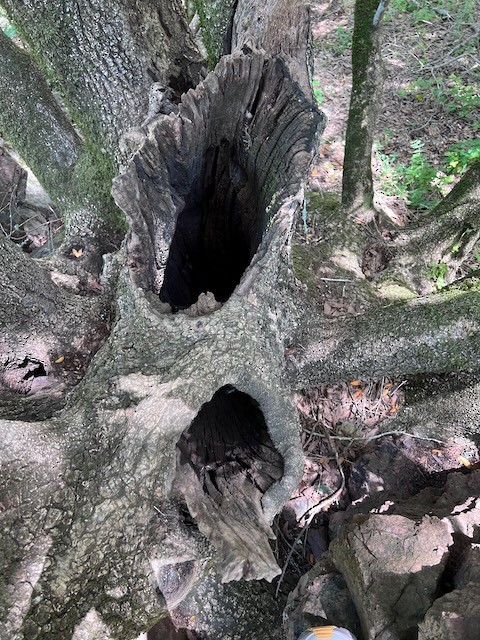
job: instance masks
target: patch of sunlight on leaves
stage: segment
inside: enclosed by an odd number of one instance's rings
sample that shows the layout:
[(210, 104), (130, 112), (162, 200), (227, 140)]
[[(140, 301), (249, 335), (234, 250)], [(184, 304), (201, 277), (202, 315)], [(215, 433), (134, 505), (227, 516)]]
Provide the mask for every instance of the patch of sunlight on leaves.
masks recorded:
[(403, 199), (412, 207), (416, 209), (432, 209), (451, 189), (473, 160), (480, 157), (480, 139), (463, 141), (452, 144), (444, 154), (444, 162), (439, 166), (432, 165), (426, 155), (423, 140), (415, 140), (411, 142), (412, 153), (408, 164), (398, 162), (398, 154), (394, 153), (387, 154), (383, 152), (383, 147), (377, 142), (375, 146), (375, 153), (378, 169), (378, 175), (383, 191), (386, 195), (395, 196)]
[(15, 27), (8, 19), (5, 10), (0, 6), (0, 27), (5, 35), (9, 38), (12, 39), (18, 36), (18, 33)]
[(436, 289), (439, 290), (446, 286), (445, 276), (447, 275), (448, 269), (447, 263), (442, 262), (437, 263), (432, 263), (431, 267), (426, 271), (425, 270), (425, 275), (428, 279), (432, 280)]

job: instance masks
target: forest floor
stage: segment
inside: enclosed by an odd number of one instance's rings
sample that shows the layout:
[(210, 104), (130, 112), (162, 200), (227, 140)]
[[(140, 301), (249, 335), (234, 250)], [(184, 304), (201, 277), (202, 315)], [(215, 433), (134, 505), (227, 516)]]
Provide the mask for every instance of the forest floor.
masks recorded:
[[(471, 157), (480, 155), (479, 133), (480, 129), (480, 2), (476, 0), (446, 0), (442, 3), (393, 0), (385, 17), (382, 52), (385, 71), (385, 82), (379, 112), (374, 159), (376, 189), (389, 197), (395, 197), (395, 206), (404, 211), (411, 201), (410, 211), (429, 207), (449, 190)], [(312, 21), (314, 64), (314, 87), (319, 107), (327, 114), (328, 124), (322, 138), (317, 164), (312, 173), (310, 184), (312, 190), (340, 193), (345, 132), (351, 85), (351, 42), (353, 27), (353, 0), (315, 0), (312, 5)]]
[[(480, 2), (476, 0), (433, 2), (427, 1), (392, 0), (385, 22), (382, 48), (385, 71), (385, 83), (379, 111), (373, 163), (375, 187), (379, 201), (393, 212), (393, 221), (400, 229), (422, 211), (432, 209), (460, 178), (470, 160), (480, 156), (480, 28)], [(468, 474), (469, 462), (477, 462), (479, 453), (464, 443), (430, 441), (400, 433), (389, 436), (380, 435), (393, 429), (387, 425), (405, 403), (406, 381), (382, 380), (351, 380), (304, 390), (297, 398), (303, 431), (305, 468), (303, 480), (275, 524), (277, 559), (285, 570), (280, 591), (286, 595), (302, 574), (309, 570), (325, 552), (329, 544), (329, 521), (368, 493), (378, 491), (396, 480), (405, 487), (415, 475), (410, 491), (419, 491), (430, 483), (443, 482), (449, 470), (461, 469)], [(319, 221), (325, 209), (340, 205), (344, 146), (351, 85), (351, 42), (353, 27), (353, 0), (313, 0), (312, 21), (314, 64), (314, 91), (320, 109), (327, 115), (328, 121), (321, 142), (318, 157), (310, 177), (307, 198), (307, 217), (297, 223), (296, 248), (309, 248), (309, 278), (304, 280), (326, 316), (354, 315), (360, 311), (349, 298), (324, 301), (325, 283), (319, 283), (315, 247), (322, 239)], [(322, 504), (319, 515), (303, 530), (310, 514)], [(479, 246), (477, 257), (472, 255), (472, 267), (480, 261)], [(407, 469), (414, 473), (410, 478), (403, 477), (402, 469)]]

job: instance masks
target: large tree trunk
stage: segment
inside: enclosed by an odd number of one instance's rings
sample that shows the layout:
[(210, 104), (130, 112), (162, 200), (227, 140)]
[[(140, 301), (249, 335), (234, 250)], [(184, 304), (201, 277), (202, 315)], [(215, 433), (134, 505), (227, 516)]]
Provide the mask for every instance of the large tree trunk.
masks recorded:
[[(344, 376), (423, 373), (429, 366), (446, 373), (454, 355), (457, 368), (479, 363), (478, 329), (471, 316), (478, 306), (478, 293), (458, 290), (433, 300), (404, 304), (334, 326), (308, 307), (291, 269), (290, 253), (295, 215), (304, 202), (303, 188), (325, 119), (312, 102), (307, 54), (308, 13), (302, 0), (239, 1), (232, 13), (231, 34), (217, 67), (197, 84), (201, 65), (178, 3), (137, 2), (134, 14), (127, 3), (54, 3), (8, 0), (4, 4), (31, 40), (35, 54), (64, 87), (65, 104), (72, 110), (93, 167), (100, 151), (113, 161), (120, 138), (130, 126), (129, 153), (113, 186), (114, 199), (128, 220), (129, 230), (120, 249), (102, 259), (101, 244), (88, 236), (87, 220), (94, 224), (101, 212), (91, 207), (78, 216), (82, 251), (94, 246), (101, 276), (69, 270), (84, 254), (64, 252), (65, 261), (35, 263), (1, 237), (3, 297), (0, 350), (2, 572), (0, 586), (0, 636), (14, 640), (90, 640), (137, 637), (171, 611), (206, 638), (277, 638), (281, 621), (281, 604), (262, 582), (245, 585), (245, 580), (273, 580), (280, 572), (269, 543), (272, 521), (302, 477), (303, 461), (293, 390)], [(357, 274), (364, 291), (369, 286), (358, 269), (362, 244), (343, 217), (326, 219), (325, 261)], [(150, 78), (171, 87), (147, 118), (145, 106)], [(386, 351), (390, 334), (398, 339), (398, 363)], [(82, 61), (70, 77), (69, 70), (82, 51)], [(50, 31), (61, 17), (62, 28)]]
[[(87, 363), (77, 333), (88, 339), (88, 327), (94, 330), (90, 356), (98, 349), (109, 326), (106, 316), (96, 330), (91, 315), (77, 306), (90, 299), (71, 293), (71, 317), (60, 303), (64, 294), (44, 273), (39, 296), (49, 291), (60, 321), (40, 326), (33, 346), (23, 337), (14, 357), (9, 350), (25, 325), (5, 333), (4, 382), (11, 391), (27, 393), (16, 412), (5, 394), (9, 418), (27, 416), (37, 422), (4, 422), (4, 527), (6, 531), (3, 596), (3, 633), (12, 638), (70, 638), (80, 629), (90, 637), (132, 637), (147, 629), (181, 599), (169, 575), (182, 570), (187, 585), (246, 579), (272, 579), (280, 572), (268, 542), (271, 522), (300, 479), (303, 465), (294, 407), (282, 377), (285, 328), (297, 311), (288, 299), (294, 281), (288, 269), (288, 254), (295, 212), (303, 201), (303, 185), (325, 120), (289, 75), (288, 58), (243, 46), (243, 50), (223, 58), (214, 72), (183, 98), (173, 113), (154, 118), (136, 135), (139, 148), (114, 184), (114, 197), (129, 219), (130, 229), (125, 245), (102, 285), (106, 290), (98, 299), (108, 304), (108, 287), (116, 288), (116, 318), (109, 338), (67, 400), (64, 389), (77, 381)], [(14, 317), (25, 297), (17, 280), (10, 310)], [(193, 531), (183, 523), (182, 505), (186, 505), (198, 528)], [(16, 485), (10, 478), (21, 481), (29, 503), (16, 499)], [(28, 467), (17, 441), (28, 437)], [(35, 379), (44, 378), (39, 405)], [(16, 20), (28, 15), (15, 2)], [(80, 360), (74, 375), (64, 364)], [(13, 247), (12, 259), (27, 260)], [(63, 387), (56, 383), (59, 369), (64, 374)], [(106, 129), (118, 132), (121, 125), (107, 123)], [(40, 267), (32, 263), (33, 277), (38, 280)], [(64, 58), (52, 53), (51, 65)], [(52, 439), (48, 453), (42, 441)]]
[(51, 82), (58, 87), (77, 124), (91, 145), (104, 146), (109, 156), (116, 156), (120, 136), (128, 129), (139, 124), (143, 120), (147, 107), (149, 85), (156, 81), (168, 84), (181, 93), (198, 82), (202, 64), (202, 59), (190, 36), (180, 0), (171, 0), (168, 4), (144, 0), (137, 1), (133, 12), (130, 3), (123, 0), (113, 2), (87, 1), (7, 0), (2, 4), (30, 45), (35, 57), (46, 71)]

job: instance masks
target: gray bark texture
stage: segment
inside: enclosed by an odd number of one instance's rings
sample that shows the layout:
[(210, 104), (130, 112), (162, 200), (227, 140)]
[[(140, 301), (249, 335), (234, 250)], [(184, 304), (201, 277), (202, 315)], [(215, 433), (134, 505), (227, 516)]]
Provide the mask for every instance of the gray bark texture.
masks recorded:
[[(43, 75), (27, 53), (14, 45), (4, 33), (0, 30), (0, 72), (2, 79), (0, 87), (0, 128), (23, 157), (28, 157), (30, 166), (52, 196), (62, 201), (68, 192), (74, 167), (84, 152), (83, 143), (52, 94), (51, 90)], [(36, 126), (26, 128), (25, 123), (35, 122)]]
[(377, 114), (380, 104), (383, 81), (381, 63), (381, 25), (384, 13), (388, 4), (388, 0), (367, 0), (355, 3), (355, 18), (352, 45), (352, 89), (347, 126), (343, 176), (342, 204), (353, 216), (373, 208), (373, 185), (371, 165), (371, 158), (374, 132)]
[(443, 373), (480, 367), (477, 323), (480, 299), (475, 285), (474, 291), (453, 288), (447, 292), (439, 293), (427, 300), (421, 298), (390, 305), (381, 309), (375, 308), (358, 317), (335, 322), (327, 321), (317, 324), (307, 320), (294, 342), (297, 346), (295, 354), (290, 356), (293, 386), (297, 388), (342, 379), (355, 379), (362, 376), (377, 378), (382, 375), (390, 375), (396, 378), (433, 372)]
[[(0, 638), (11, 640), (153, 640), (161, 635), (166, 615), (208, 640), (242, 640), (280, 637), (282, 603), (269, 583), (281, 573), (270, 544), (273, 520), (303, 476), (303, 456), (293, 390), (346, 376), (411, 375), (478, 367), (478, 287), (474, 281), (424, 299), (383, 307), (369, 288), (370, 310), (364, 316), (331, 324), (307, 304), (305, 292), (293, 275), (290, 255), (295, 218), (304, 201), (304, 187), (326, 119), (312, 102), (307, 54), (308, 12), (302, 2), (239, 0), (232, 18), (230, 49), (205, 78), (179, 3), (128, 3), (5, 1), (5, 6), (31, 46), (34, 56), (62, 90), (64, 107), (54, 106), (48, 91), (38, 104), (51, 104), (58, 122), (67, 107), (82, 135), (78, 141), (103, 186), (115, 159), (122, 157), (121, 173), (114, 180), (112, 194), (129, 225), (124, 241), (107, 255), (99, 229), (118, 229), (118, 218), (101, 217), (101, 206), (78, 209), (58, 258), (34, 261), (0, 235), (2, 299), (0, 331)], [(355, 273), (364, 293), (369, 286), (361, 272), (358, 235), (338, 221), (340, 250), (335, 251), (335, 216), (326, 221), (325, 259)], [(9, 55), (28, 59), (4, 44)], [(13, 195), (14, 175), (5, 187)], [(115, 152), (123, 135), (124, 151)]]
[(135, 11), (130, 3), (123, 0), (108, 3), (87, 1), (7, 0), (3, 6), (31, 47), (35, 57), (46, 71), (51, 82), (60, 88), (66, 103), (91, 144), (98, 143), (98, 138), (106, 146), (109, 153), (115, 155), (119, 138), (127, 129), (140, 123), (147, 108), (148, 88), (152, 82), (159, 81), (173, 86), (181, 92), (196, 84), (202, 67), (202, 61), (186, 26), (186, 21), (180, 0), (173, 0), (167, 4), (144, 0), (135, 3)]
[[(12, 43), (4, 34), (0, 31), (0, 73), (4, 81), (0, 86), (0, 124), (4, 135), (14, 146), (23, 158), (27, 158), (29, 165), (51, 197), (65, 220), (67, 231), (64, 251), (69, 252), (72, 245), (79, 241), (79, 234), (90, 237), (89, 250), (84, 253), (83, 264), (99, 262), (92, 257), (95, 251), (102, 253), (106, 251), (105, 235), (107, 226), (115, 233), (112, 227), (117, 227), (116, 235), (122, 224), (122, 216), (115, 207), (110, 194), (110, 187), (114, 164), (108, 157), (105, 151), (95, 150), (84, 141), (69, 119), (67, 114), (56, 98), (40, 69), (29, 54)], [(89, 266), (90, 270), (98, 270), (98, 264)]]
[(419, 294), (427, 294), (439, 286), (435, 278), (435, 271), (443, 266), (441, 285), (449, 284), (455, 280), (459, 269), (471, 253), (480, 237), (480, 226), (478, 213), (480, 206), (480, 161), (476, 159), (448, 195), (430, 212), (422, 216), (399, 237), (397, 254), (381, 280), (385, 283), (396, 281), (403, 284)]
[[(123, 249), (112, 259), (103, 279), (65, 293), (71, 274), (38, 266), (13, 247), (6, 249), (5, 269), (21, 273), (10, 285), (2, 372), (5, 391), (2, 467), (4, 547), (2, 598), (2, 638), (135, 637), (184, 600), (193, 585), (197, 598), (206, 584), (214, 584), (220, 602), (233, 601), (240, 614), (229, 636), (240, 637), (251, 625), (252, 598), (239, 588), (219, 587), (233, 580), (271, 579), (280, 573), (269, 543), (271, 521), (300, 479), (302, 464), (295, 409), (279, 372), (283, 369), (285, 327), (297, 311), (288, 299), (294, 281), (287, 267), (294, 215), (303, 200), (303, 185), (325, 120), (291, 78), (286, 58), (249, 48), (224, 57), (214, 72), (186, 94), (170, 115), (158, 115), (142, 126), (139, 146), (114, 184), (114, 197), (131, 224)], [(34, 280), (38, 297), (31, 293), (33, 313), (41, 316), (38, 321), (19, 311)], [(95, 311), (115, 294), (115, 317), (109, 337), (110, 319)], [(78, 334), (91, 341), (89, 355), (97, 354), (87, 368)], [(94, 48), (86, 50), (84, 66), (95, 53), (97, 66), (105, 61)], [(18, 407), (8, 402), (10, 392), (24, 393)], [(10, 7), (20, 25), (25, 5)], [(81, 382), (66, 396), (59, 371), (65, 374), (64, 386)], [(197, 526), (192, 529), (184, 520), (187, 507)], [(65, 20), (78, 21), (78, 7)], [(49, 64), (56, 68), (56, 53), (50, 52)], [(271, 595), (262, 615), (275, 604)], [(24, 499), (16, 494), (20, 482)], [(13, 420), (28, 416), (29, 423)]]

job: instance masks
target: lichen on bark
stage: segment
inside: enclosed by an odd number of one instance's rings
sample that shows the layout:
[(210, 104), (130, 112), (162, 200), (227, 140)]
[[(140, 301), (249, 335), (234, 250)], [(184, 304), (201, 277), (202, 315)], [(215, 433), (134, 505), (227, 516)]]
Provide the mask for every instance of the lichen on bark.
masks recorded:
[(238, 0), (193, 0), (194, 7), (199, 16), (202, 39), (207, 51), (209, 67), (213, 68), (223, 54), (231, 52), (231, 44), (230, 42), (234, 11), (237, 4)]

